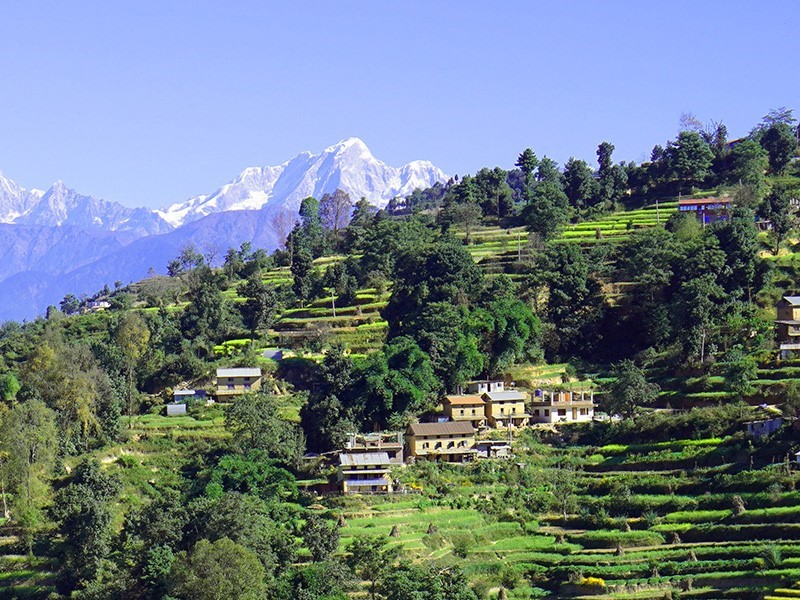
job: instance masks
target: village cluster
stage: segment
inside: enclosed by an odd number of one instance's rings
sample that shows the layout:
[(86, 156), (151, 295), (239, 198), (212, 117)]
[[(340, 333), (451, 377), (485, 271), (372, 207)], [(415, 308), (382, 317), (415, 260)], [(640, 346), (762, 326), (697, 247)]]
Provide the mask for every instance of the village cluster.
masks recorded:
[[(539, 389), (530, 394), (506, 385), (502, 380), (469, 381), (457, 394), (445, 396), (442, 402), (443, 412), (433, 417), (430, 421), (410, 424), (404, 432), (379, 432), (367, 434), (352, 434), (346, 447), (334, 453), (338, 463), (338, 482), (342, 493), (392, 493), (394, 488), (390, 473), (393, 467), (421, 459), (436, 460), (457, 463), (483, 458), (506, 458), (511, 456), (511, 432), (536, 424), (575, 423), (591, 421), (594, 417), (594, 392), (590, 390), (576, 391), (554, 391)], [(239, 395), (260, 390), (262, 383), (261, 368), (220, 368), (216, 374), (216, 399), (227, 403)], [(207, 399), (203, 390), (175, 390), (173, 401), (166, 406), (168, 416), (186, 414), (188, 402)], [(510, 435), (498, 440), (492, 432), (506, 431)]]

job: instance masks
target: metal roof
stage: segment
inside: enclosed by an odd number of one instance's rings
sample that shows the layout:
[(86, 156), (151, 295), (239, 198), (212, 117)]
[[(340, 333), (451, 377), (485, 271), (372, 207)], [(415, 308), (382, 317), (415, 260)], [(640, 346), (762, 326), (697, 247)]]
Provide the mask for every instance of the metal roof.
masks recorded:
[(782, 299), (793, 305), (800, 305), (800, 296), (784, 296)]
[(344, 453), (340, 454), (340, 464), (343, 466), (361, 466), (384, 465), (390, 464), (390, 460), (387, 452), (367, 452), (363, 453)]
[(260, 368), (221, 368), (217, 370), (217, 377), (261, 377), (262, 373)]
[(469, 421), (451, 421), (453, 422), (435, 423), (417, 423), (409, 426), (409, 435), (418, 436), (441, 435), (450, 435), (473, 434), (475, 431)]
[(520, 392), (512, 390), (512, 391), (484, 392), (484, 394), (489, 400), (494, 402), (499, 401), (525, 401), (525, 395)]

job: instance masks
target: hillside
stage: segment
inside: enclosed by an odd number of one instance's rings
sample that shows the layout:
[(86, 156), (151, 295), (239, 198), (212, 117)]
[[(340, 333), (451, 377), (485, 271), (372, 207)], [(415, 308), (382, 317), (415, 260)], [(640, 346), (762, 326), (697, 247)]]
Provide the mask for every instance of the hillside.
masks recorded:
[[(648, 164), (613, 164), (611, 143), (600, 143), (598, 169), (572, 159), (564, 168), (526, 148), (513, 171), (488, 168), (391, 199), (383, 210), (337, 191), (299, 200), (299, 219), (278, 249), (264, 210), (216, 211), (165, 234), (129, 240), (100, 236), (100, 243), (125, 245), (65, 276), (17, 276), (28, 286), (66, 286), (118, 266), (141, 274), (136, 283), (108, 285), (82, 297), (78, 288), (62, 287), (64, 298), (41, 319), (0, 325), (0, 595), (15, 598), (198, 598), (444, 600), (519, 598), (775, 598), (800, 594), (800, 547), (796, 421), (800, 412), (800, 359), (793, 354), (794, 311), (776, 327), (776, 302), (790, 312), (799, 303), (797, 198), (800, 191), (800, 162), (775, 160), (773, 147), (759, 140), (781, 124), (765, 122), (744, 142), (719, 144), (695, 131), (684, 131)], [(94, 242), (62, 240), (60, 253), (82, 256)], [(166, 276), (148, 271), (148, 261), (166, 252)]]

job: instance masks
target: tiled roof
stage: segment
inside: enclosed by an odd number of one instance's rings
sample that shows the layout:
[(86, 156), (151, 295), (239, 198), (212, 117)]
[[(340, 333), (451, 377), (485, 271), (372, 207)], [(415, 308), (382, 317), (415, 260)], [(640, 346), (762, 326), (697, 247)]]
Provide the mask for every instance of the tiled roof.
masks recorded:
[(452, 405), (483, 405), (484, 402), (481, 396), (477, 395), (449, 395), (445, 397), (445, 402), (446, 402)]
[(475, 430), (468, 421), (452, 421), (454, 422), (434, 423), (420, 423), (409, 425), (409, 435), (419, 436), (438, 435), (474, 434)]

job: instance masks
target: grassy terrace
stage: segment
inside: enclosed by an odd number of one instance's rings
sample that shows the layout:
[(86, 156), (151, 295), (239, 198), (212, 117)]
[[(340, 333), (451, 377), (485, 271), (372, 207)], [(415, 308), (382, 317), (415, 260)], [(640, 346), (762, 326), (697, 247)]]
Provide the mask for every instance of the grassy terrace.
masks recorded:
[[(343, 549), (354, 535), (388, 535), (394, 531), (391, 543), (402, 547), (411, 560), (461, 565), (475, 588), (487, 598), (496, 598), (501, 585), (507, 588), (509, 598), (557, 597), (632, 598), (665, 598), (668, 591), (683, 598), (755, 598), (770, 594), (786, 598), (800, 578), (800, 495), (794, 489), (799, 473), (782, 471), (782, 467), (741, 471), (743, 464), (729, 461), (720, 466), (683, 469), (672, 469), (674, 461), (693, 461), (740, 454), (747, 442), (737, 436), (633, 445), (611, 444), (600, 447), (573, 447), (561, 450), (536, 444), (520, 453), (521, 468), (508, 463), (480, 463), (473, 466), (444, 467), (434, 474), (425, 466), (407, 468), (401, 477), (424, 490), (417, 496), (347, 498), (341, 505), (348, 525), (341, 529)], [(547, 481), (553, 464), (564, 459), (575, 465), (575, 492), (567, 518), (545, 507), (530, 514), (512, 501), (519, 469), (532, 469), (534, 480)], [(522, 495), (523, 506), (532, 507), (551, 494), (529, 487)], [(620, 462), (636, 465), (641, 472), (619, 471)], [(744, 509), (735, 508), (738, 496), (744, 503)], [(568, 588), (570, 582), (582, 584)]]

